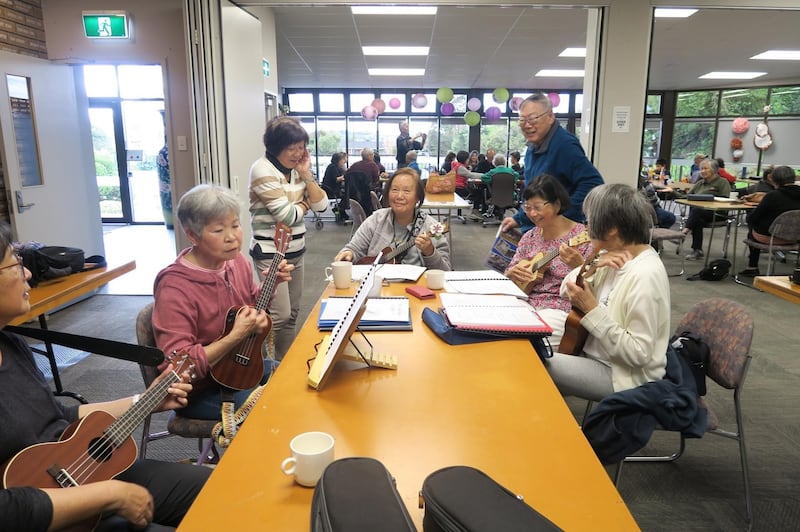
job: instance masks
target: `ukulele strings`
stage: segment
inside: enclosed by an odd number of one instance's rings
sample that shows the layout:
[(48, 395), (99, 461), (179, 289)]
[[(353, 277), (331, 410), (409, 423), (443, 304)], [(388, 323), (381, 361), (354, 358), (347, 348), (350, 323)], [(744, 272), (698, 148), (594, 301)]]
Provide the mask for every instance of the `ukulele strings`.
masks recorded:
[(68, 466), (62, 469), (68, 472), (77, 485), (81, 485), (90, 478), (111, 455), (116, 447), (125, 440), (121, 436), (128, 437), (137, 424), (132, 426), (131, 419), (135, 417), (133, 413), (139, 413), (148, 406), (150, 411), (156, 405), (155, 401), (164, 397), (168, 388), (181, 379), (176, 372), (172, 371), (171, 376), (160, 381), (146, 392), (143, 398), (136, 403), (118, 419), (114, 421), (101, 437), (96, 438), (87, 449)]
[[(275, 285), (278, 268), (285, 255), (283, 251), (277, 250), (270, 265), (267, 275), (261, 289), (256, 306), (256, 310), (266, 310), (270, 297)], [(248, 359), (251, 351), (254, 346), (256, 335), (251, 334), (242, 342), (241, 347), (240, 354), (246, 354)]]

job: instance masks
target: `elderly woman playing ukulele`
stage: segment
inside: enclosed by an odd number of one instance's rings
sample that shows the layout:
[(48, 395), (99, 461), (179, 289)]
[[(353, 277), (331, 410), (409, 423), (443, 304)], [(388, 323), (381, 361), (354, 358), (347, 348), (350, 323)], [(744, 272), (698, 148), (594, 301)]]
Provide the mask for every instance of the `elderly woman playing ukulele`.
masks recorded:
[(420, 209), (425, 195), (424, 187), (417, 173), (410, 168), (401, 168), (391, 176), (386, 187), (389, 207), (376, 210), (363, 222), (351, 239), (333, 260), (351, 261), (355, 263), (368, 261), (384, 251), (382, 262), (392, 260), (397, 263), (418, 265), (433, 269), (451, 270), (449, 245), (442, 225), (429, 215), (422, 213)]

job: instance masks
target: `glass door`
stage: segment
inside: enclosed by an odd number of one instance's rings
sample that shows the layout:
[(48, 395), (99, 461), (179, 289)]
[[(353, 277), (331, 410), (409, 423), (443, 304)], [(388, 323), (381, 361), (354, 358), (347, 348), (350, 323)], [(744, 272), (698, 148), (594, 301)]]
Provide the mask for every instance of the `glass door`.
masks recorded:
[(121, 142), (122, 134), (122, 125), (119, 105), (110, 104), (91, 104), (89, 114), (93, 145), (97, 186), (100, 199), (100, 206), (101, 218), (104, 223), (129, 223), (132, 219), (130, 197), (127, 176), (127, 172), (121, 170), (126, 168), (124, 150), (118, 149), (125, 144)]

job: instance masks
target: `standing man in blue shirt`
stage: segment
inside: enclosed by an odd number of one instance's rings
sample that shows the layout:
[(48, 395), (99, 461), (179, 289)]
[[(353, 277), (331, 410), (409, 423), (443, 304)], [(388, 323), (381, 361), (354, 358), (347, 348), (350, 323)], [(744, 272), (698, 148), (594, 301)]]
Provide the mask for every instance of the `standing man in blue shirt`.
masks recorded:
[(409, 134), (409, 126), (408, 122), (404, 120), (399, 123), (400, 134), (396, 140), (396, 144), (397, 152), (396, 157), (398, 169), (407, 165), (406, 160), (406, 156), (407, 152), (413, 150), (418, 151), (423, 148), (427, 138), (426, 133), (419, 133), (412, 138)]
[[(578, 222), (584, 222), (582, 208), (583, 200), (590, 190), (604, 182), (599, 172), (588, 159), (577, 138), (560, 126), (554, 115), (551, 101), (545, 94), (537, 93), (525, 99), (519, 109), (519, 125), (526, 138), (528, 146), (525, 157), (524, 174), (524, 182), (526, 187), (538, 176), (545, 173), (555, 176), (570, 195), (571, 207), (564, 212), (564, 216)], [(531, 229), (534, 225), (521, 208), (514, 217), (507, 217), (502, 222), (502, 231), (515, 227), (520, 227), (523, 233)]]

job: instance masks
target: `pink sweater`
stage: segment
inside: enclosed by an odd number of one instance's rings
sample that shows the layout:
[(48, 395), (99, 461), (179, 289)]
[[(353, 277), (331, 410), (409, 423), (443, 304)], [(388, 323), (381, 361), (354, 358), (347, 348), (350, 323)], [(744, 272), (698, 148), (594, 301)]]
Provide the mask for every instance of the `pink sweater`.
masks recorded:
[(207, 388), (211, 379), (207, 376), (209, 368), (204, 347), (219, 338), (224, 332), (226, 315), (230, 308), (245, 305), (254, 305), (260, 289), (254, 280), (251, 262), (241, 253), (233, 260), (227, 261), (222, 269), (217, 271), (203, 269), (182, 258), (189, 252), (188, 248), (183, 250), (173, 263), (166, 267), (157, 275), (154, 285), (155, 302), (153, 316), (153, 327), (157, 345), (167, 356), (173, 352), (188, 353), (195, 365), (196, 379), (192, 382), (197, 390)]

